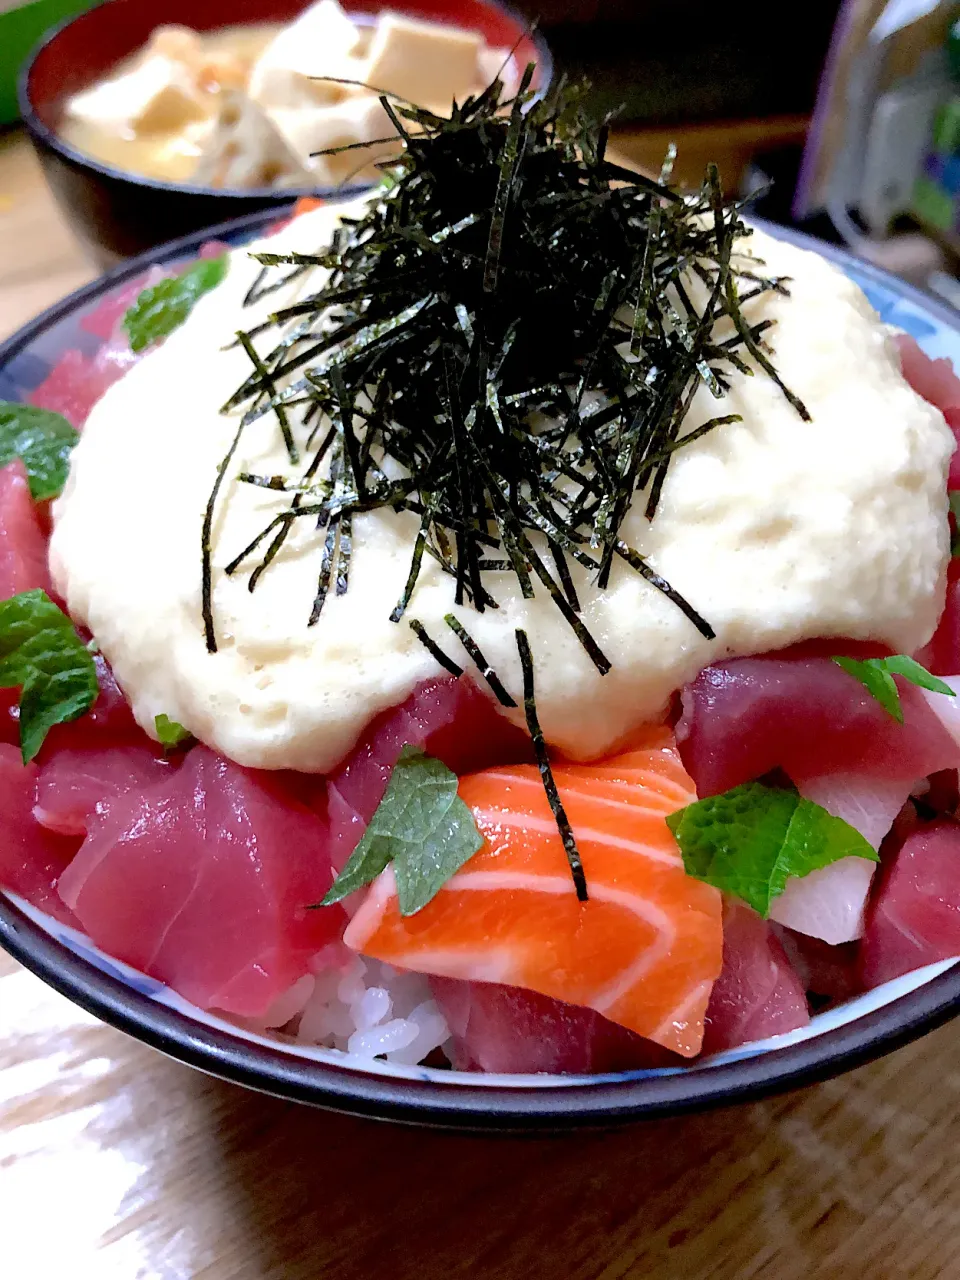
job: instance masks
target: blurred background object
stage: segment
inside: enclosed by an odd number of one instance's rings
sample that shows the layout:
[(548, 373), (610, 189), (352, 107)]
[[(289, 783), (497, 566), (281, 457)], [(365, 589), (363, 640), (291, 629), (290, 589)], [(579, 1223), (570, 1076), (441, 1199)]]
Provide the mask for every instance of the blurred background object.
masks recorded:
[(541, 0), (521, 0), (520, 7), (544, 25), (559, 69), (586, 75), (593, 83), (593, 100), (605, 110), (619, 108), (622, 124), (650, 127), (714, 121), (756, 120), (810, 114), (820, 73), (839, 5), (837, 0), (805, 0), (801, 21), (790, 24), (788, 35), (772, 21), (769, 5), (761, 0), (743, 0), (734, 10), (723, 11), (708, 0)]
[(834, 221), (843, 225), (845, 214), (856, 211), (871, 231), (882, 232), (896, 214), (909, 208), (935, 111), (951, 90), (946, 48), (949, 31), (958, 13), (958, 5), (937, 0), (845, 0), (837, 21), (818, 96), (816, 110), (793, 205), (794, 216), (804, 218), (828, 209)]
[(518, 7), (542, 22), (558, 71), (588, 76), (592, 83), (591, 101), (599, 110), (617, 110), (615, 133), (618, 153), (651, 170), (658, 170), (668, 141), (678, 142), (677, 178), (698, 183), (707, 159), (717, 162), (727, 188), (735, 190), (750, 159), (773, 149), (791, 145), (799, 154), (814, 105), (819, 79), (840, 5), (839, 0), (807, 0), (791, 22), (773, 17), (765, 0), (742, 0), (733, 14), (706, 0), (519, 0)]
[[(846, 244), (861, 256), (935, 292), (956, 306), (960, 293), (955, 277), (960, 261), (960, 5), (939, 0), (846, 0), (838, 18), (792, 202), (763, 211)], [(758, 186), (766, 175), (756, 171), (747, 179)]]

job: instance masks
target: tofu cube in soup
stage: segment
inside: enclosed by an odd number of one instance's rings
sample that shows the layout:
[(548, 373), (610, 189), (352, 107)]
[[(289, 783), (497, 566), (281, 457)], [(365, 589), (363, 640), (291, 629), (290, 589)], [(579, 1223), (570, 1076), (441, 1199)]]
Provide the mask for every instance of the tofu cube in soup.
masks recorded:
[(370, 84), (421, 105), (448, 105), (455, 96), (463, 94), (464, 87), (474, 84), (478, 77), (478, 55), (483, 44), (482, 38), (478, 33), (409, 19), (387, 12), (379, 22), (371, 45), (363, 79)]
[(298, 156), (312, 156), (311, 166), (320, 181), (338, 182), (348, 178), (360, 168), (396, 151), (396, 145), (390, 142), (380, 146), (328, 155), (316, 154), (336, 148), (393, 137), (395, 130), (379, 99), (365, 95), (345, 100), (340, 105), (292, 110), (276, 109), (270, 112), (271, 119)]
[(338, 101), (344, 96), (344, 87), (315, 78), (329, 76), (350, 79), (361, 79), (361, 65), (354, 58), (360, 36), (358, 29), (334, 0), (322, 0), (319, 4), (312, 6), (294, 23), (280, 32), (263, 53), (252, 70), (249, 88), (250, 96), (266, 108), (287, 108), (310, 107)]
[(262, 107), (240, 91), (228, 91), (223, 94), (223, 104), (214, 130), (203, 149), (194, 176), (201, 185), (222, 188), (288, 186), (309, 182), (311, 176), (304, 164)]
[(152, 55), (126, 74), (103, 82), (72, 99), (68, 110), (74, 118), (118, 132), (127, 130), (140, 134), (172, 131), (208, 117), (211, 109), (198, 91), (190, 72), (182, 63), (161, 55)]

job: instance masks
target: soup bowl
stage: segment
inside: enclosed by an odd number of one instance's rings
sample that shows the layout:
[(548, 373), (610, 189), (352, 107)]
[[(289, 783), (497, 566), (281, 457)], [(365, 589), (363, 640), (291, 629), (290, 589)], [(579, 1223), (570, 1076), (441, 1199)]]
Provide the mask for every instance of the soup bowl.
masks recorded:
[[(263, 209), (284, 207), (292, 197), (330, 195), (322, 187), (245, 189), (211, 188), (158, 181), (99, 162), (70, 145), (57, 132), (65, 101), (111, 72), (117, 64), (143, 46), (158, 24), (182, 24), (204, 33), (230, 25), (288, 23), (306, 8), (306, 0), (167, 0), (147, 6), (139, 0), (110, 0), (68, 21), (48, 35), (22, 71), (19, 86), (19, 108), (51, 189), (74, 231), (100, 265), (106, 267), (195, 230)], [(526, 20), (495, 0), (395, 0), (387, 7), (406, 16), (477, 31), (490, 46), (512, 48), (515, 65), (538, 64), (534, 86), (543, 91), (552, 78), (552, 56), (539, 33), (531, 33)], [(372, 21), (383, 7), (374, 0), (347, 0), (345, 11), (358, 22)]]

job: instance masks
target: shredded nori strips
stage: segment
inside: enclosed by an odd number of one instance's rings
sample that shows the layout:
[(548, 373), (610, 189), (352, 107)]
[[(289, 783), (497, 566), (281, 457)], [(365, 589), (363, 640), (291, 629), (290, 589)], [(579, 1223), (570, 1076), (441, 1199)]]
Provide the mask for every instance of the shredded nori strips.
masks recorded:
[(463, 675), (463, 668), (450, 658), (430, 636), (423, 624), (417, 619), (409, 619), (410, 628), (439, 664), (451, 674), (458, 678)]
[(583, 902), (588, 900), (587, 883), (575, 837), (556, 785), (536, 707), (534, 668), (528, 637), (523, 629), (517, 629), (516, 639), (523, 675), (524, 708), (528, 727), (536, 755), (537, 763), (546, 794), (557, 825), (569, 864), (578, 899)]
[[(740, 204), (724, 200), (716, 167), (709, 165), (699, 192), (685, 197), (669, 185), (672, 151), (657, 182), (606, 159), (608, 123), (585, 116), (581, 92), (560, 82), (539, 102), (529, 90), (530, 67), (512, 99), (499, 79), (442, 117), (405, 102), (380, 98), (404, 146), (400, 157), (380, 164), (393, 179), (318, 252), (256, 254), (263, 270), (248, 298), (260, 298), (314, 265), (329, 270), (321, 287), (238, 339), (251, 359), (252, 372), (224, 408), (243, 413), (241, 427), (272, 413), (294, 469), (298, 449), (288, 408), (306, 404), (311, 433), (299, 449), (306, 465), (288, 476), (241, 476), (243, 481), (288, 493), (291, 502), (225, 570), (251, 567), (251, 591), (278, 553), (296, 520), (315, 520), (321, 564), (315, 599), (304, 603), (304, 625), (315, 625), (331, 592), (342, 595), (348, 587), (354, 515), (381, 509), (413, 513), (419, 524), (402, 598), (383, 603), (399, 623), (412, 601), (426, 555), (453, 578), (455, 603), (481, 611), (497, 607), (507, 573), (524, 599), (546, 591), (601, 675), (611, 664), (584, 621), (569, 561), (589, 571), (594, 589), (606, 587), (615, 561), (639, 573), (710, 639), (711, 624), (624, 539), (622, 525), (636, 498), (652, 519), (673, 455), (684, 443), (741, 419), (722, 413), (685, 435), (685, 417), (700, 386), (721, 402), (735, 370), (770, 377), (803, 421), (808, 411), (779, 378), (766, 343), (770, 321), (748, 322), (740, 303), (767, 291), (786, 292), (785, 280), (762, 275), (762, 262), (733, 252), (736, 240), (749, 235)], [(581, 898), (587, 896), (583, 873), (549, 768), (533, 700), (533, 667), (525, 634), (518, 632), (528, 723)], [(215, 479), (204, 523), (202, 551), (203, 617), (207, 648), (216, 651), (210, 535), (223, 477), (239, 441), (240, 430)], [(447, 620), (501, 703), (516, 705), (460, 622)], [(414, 619), (413, 631), (448, 671), (461, 670)], [(251, 337), (273, 331), (261, 355)]]
[(508, 693), (495, 671), (485, 658), (479, 647), (453, 613), (444, 617), (445, 622), (458, 638), (469, 656), (477, 667), (478, 671), (501, 705), (510, 708), (517, 707), (516, 700)]
[[(739, 418), (723, 414), (684, 437), (683, 422), (700, 383), (721, 399), (734, 369), (747, 369), (741, 351), (776, 382), (802, 419), (807, 411), (779, 377), (762, 345), (767, 323), (751, 326), (741, 313), (741, 294), (785, 289), (784, 281), (756, 274), (756, 261), (732, 262), (734, 239), (749, 234), (738, 204), (725, 203), (715, 167), (709, 166), (699, 194), (685, 200), (671, 187), (611, 164), (605, 157), (607, 122), (587, 119), (577, 90), (560, 84), (541, 102), (533, 102), (526, 73), (519, 92), (507, 101), (500, 80), (441, 117), (408, 104), (382, 99), (404, 142), (403, 154), (390, 164), (395, 183), (316, 254), (260, 254), (267, 275), (257, 293), (270, 289), (269, 272), (321, 264), (331, 271), (321, 290), (272, 317), (278, 342), (261, 358), (242, 337), (254, 370), (226, 407), (247, 409), (248, 421), (273, 411), (291, 451), (285, 406), (307, 401), (336, 425), (332, 455), (337, 478), (319, 502), (304, 502), (295, 477), (285, 486), (295, 494), (250, 582), (253, 587), (298, 518), (315, 517), (324, 545), (323, 570), (308, 621), (317, 621), (329, 588), (347, 589), (351, 514), (383, 507), (416, 512), (421, 522), (406, 588), (392, 615), (399, 622), (413, 596), (425, 553), (456, 579), (456, 600), (482, 610), (497, 604), (483, 576), (509, 569), (528, 598), (536, 579), (552, 598), (601, 673), (610, 664), (582, 620), (568, 558), (594, 571), (602, 588), (617, 557), (638, 570), (710, 637), (709, 624), (621, 538), (621, 526), (637, 490), (647, 489), (646, 514), (653, 516), (672, 453), (686, 441)], [(209, 590), (203, 608), (208, 647), (216, 648)], [(229, 566), (233, 572), (262, 544), (260, 538)], [(690, 297), (694, 277), (707, 295), (699, 305)], [(409, 479), (387, 480), (385, 459)], [(209, 547), (204, 543), (204, 581), (210, 577)]]

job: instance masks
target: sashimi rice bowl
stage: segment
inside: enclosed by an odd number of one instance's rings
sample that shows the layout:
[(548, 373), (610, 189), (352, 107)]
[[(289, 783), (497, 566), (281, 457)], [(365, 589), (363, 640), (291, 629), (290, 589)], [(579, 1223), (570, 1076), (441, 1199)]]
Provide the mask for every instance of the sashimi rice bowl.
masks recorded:
[(960, 954), (960, 561), (954, 556), (960, 380), (875, 310), (858, 284), (830, 259), (762, 229), (725, 197), (712, 167), (695, 195), (627, 171), (606, 158), (606, 134), (561, 90), (534, 102), (525, 84), (509, 99), (498, 83), (442, 116), (383, 99), (404, 149), (373, 193), (346, 204), (307, 202), (252, 244), (206, 243), (198, 256), (131, 273), (82, 310), (83, 339), (28, 385), (0, 404), (0, 885), (35, 928), (205, 1028), (308, 1064), (456, 1087), (511, 1080), (518, 1089), (693, 1075), (747, 1054), (772, 1053), (878, 1008)]

